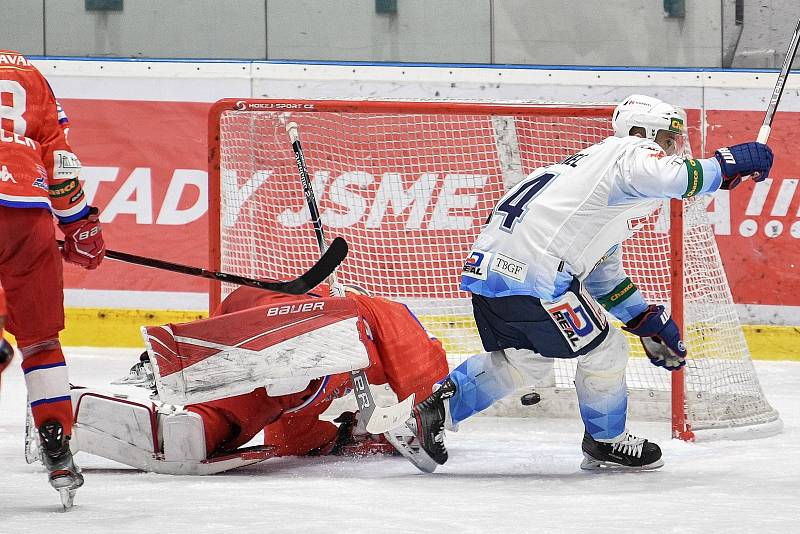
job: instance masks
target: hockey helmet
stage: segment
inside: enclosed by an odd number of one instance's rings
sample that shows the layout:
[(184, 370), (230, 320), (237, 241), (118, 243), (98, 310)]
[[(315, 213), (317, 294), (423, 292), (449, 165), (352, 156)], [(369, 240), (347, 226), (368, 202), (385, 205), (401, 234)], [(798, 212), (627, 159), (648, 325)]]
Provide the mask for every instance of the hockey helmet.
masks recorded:
[[(683, 144), (683, 139), (685, 124), (685, 115), (683, 111), (656, 98), (635, 94), (626, 98), (615, 108), (612, 118), (612, 124), (616, 138), (629, 136), (632, 128), (639, 127), (643, 129), (646, 138), (656, 142), (667, 150), (662, 141), (670, 140), (676, 144), (674, 153), (678, 153)], [(659, 135), (660, 130), (665, 133)]]

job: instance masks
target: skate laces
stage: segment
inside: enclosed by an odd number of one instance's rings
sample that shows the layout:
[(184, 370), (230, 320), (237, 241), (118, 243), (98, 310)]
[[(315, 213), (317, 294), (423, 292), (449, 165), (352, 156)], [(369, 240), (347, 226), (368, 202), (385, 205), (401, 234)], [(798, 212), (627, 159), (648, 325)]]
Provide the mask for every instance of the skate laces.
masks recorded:
[(629, 456), (637, 457), (641, 457), (644, 444), (647, 440), (643, 438), (636, 437), (626, 430), (621, 440), (610, 444), (613, 451), (616, 451)]

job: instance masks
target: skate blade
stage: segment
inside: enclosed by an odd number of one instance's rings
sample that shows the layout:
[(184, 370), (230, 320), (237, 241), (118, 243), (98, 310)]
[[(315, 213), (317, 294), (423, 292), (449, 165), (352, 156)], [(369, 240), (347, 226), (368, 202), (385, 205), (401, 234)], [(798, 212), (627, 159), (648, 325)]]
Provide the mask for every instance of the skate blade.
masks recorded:
[(438, 465), (421, 447), (413, 447), (406, 441), (405, 436), (391, 432), (387, 432), (382, 435), (395, 447), (398, 452), (412, 463), (416, 467), (420, 470), (426, 473), (433, 473)]
[(58, 490), (64, 512), (72, 508), (74, 504), (74, 500), (76, 489), (62, 488)]
[(632, 471), (641, 471), (658, 469), (664, 465), (664, 461), (662, 457), (656, 461), (646, 465), (640, 466), (628, 466), (613, 462), (598, 460), (589, 456), (584, 453), (584, 458), (580, 466), (581, 469), (586, 470), (609, 470)]

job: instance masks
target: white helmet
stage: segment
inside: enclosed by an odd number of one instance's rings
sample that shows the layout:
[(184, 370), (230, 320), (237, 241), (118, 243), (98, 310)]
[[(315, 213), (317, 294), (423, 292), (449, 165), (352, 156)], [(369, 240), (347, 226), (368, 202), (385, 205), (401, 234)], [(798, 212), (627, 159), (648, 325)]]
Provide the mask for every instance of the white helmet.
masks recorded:
[(616, 137), (628, 137), (632, 127), (643, 127), (647, 138), (654, 141), (659, 130), (683, 134), (684, 130), (685, 116), (681, 110), (658, 99), (643, 95), (634, 94), (627, 97), (615, 108), (612, 118), (614, 133)]

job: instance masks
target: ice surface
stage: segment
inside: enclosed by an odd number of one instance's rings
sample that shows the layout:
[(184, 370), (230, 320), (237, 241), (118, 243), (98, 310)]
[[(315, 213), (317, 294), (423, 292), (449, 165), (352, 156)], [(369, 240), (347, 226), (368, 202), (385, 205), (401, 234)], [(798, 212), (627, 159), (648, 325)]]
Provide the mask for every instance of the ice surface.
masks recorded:
[[(76, 460), (84, 469), (86, 484), (78, 492), (74, 509), (62, 514), (57, 492), (50, 488), (40, 465), (26, 465), (23, 456), (25, 390), (17, 362), (3, 375), (0, 405), (0, 464), (3, 476), (0, 491), (0, 533), (122, 533), (335, 532), (438, 532), (534, 532), (583, 533), (630, 532), (780, 533), (797, 532), (800, 506), (800, 362), (755, 362), (769, 402), (780, 411), (786, 428), (782, 434), (761, 440), (688, 444), (670, 439), (667, 423), (630, 423), (632, 430), (662, 444), (667, 465), (657, 471), (637, 473), (588, 473), (579, 470), (581, 426), (578, 420), (473, 418), (457, 433), (447, 434), (451, 460), (432, 475), (424, 475), (402, 458), (297, 458), (275, 459), (230, 473), (201, 478), (146, 474), (97, 457), (79, 455)], [(71, 349), (67, 351), (72, 383), (99, 387), (124, 374), (137, 359), (137, 351), (121, 350)]]

